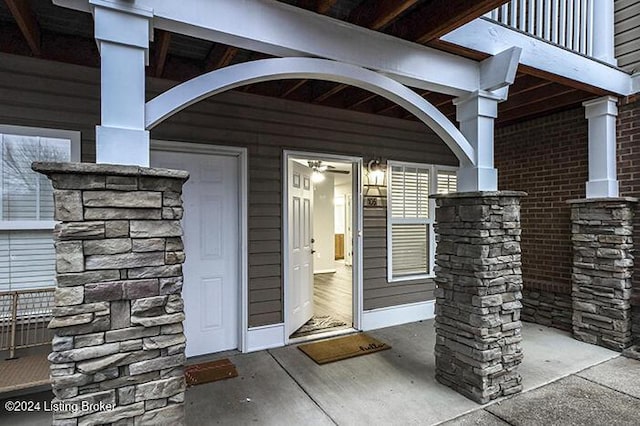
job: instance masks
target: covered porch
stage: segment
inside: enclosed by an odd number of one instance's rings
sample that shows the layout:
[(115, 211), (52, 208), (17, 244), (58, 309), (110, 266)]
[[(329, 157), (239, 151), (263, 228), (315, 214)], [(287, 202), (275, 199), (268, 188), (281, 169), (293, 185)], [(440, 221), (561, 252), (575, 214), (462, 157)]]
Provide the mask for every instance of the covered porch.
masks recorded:
[[(529, 409), (521, 412), (525, 419), (532, 420), (530, 411), (536, 411), (540, 421), (551, 419), (553, 407), (536, 405), (548, 395), (578, 384), (585, 394), (577, 398), (568, 392), (562, 398), (562, 404), (570, 405), (588, 402), (596, 411), (582, 414), (600, 416), (615, 416), (623, 421), (631, 413), (640, 409), (640, 391), (626, 385), (640, 378), (640, 362), (620, 357), (618, 352), (574, 340), (568, 332), (526, 322), (522, 329), (525, 357), (519, 369), (522, 376), (523, 393), (513, 397), (501, 398), (486, 405), (477, 404), (435, 380), (435, 362), (433, 351), (436, 339), (433, 319), (372, 331), (371, 335), (391, 345), (393, 349), (320, 366), (316, 364), (295, 346), (291, 346), (246, 354), (234, 352), (217, 354), (189, 362), (228, 357), (237, 367), (239, 377), (191, 387), (186, 391), (185, 403), (187, 424), (208, 424), (214, 419), (217, 424), (304, 424), (308, 425), (393, 424), (436, 424), (453, 420), (452, 424), (473, 424), (477, 421), (487, 424), (506, 424), (517, 421), (508, 407), (519, 404), (520, 399), (528, 399)], [(51, 425), (51, 412), (11, 413), (3, 412), (0, 422), (15, 425)], [(51, 400), (51, 392), (13, 398)], [(595, 392), (604, 402), (589, 400), (588, 392)], [(613, 398), (620, 405), (606, 404)], [(580, 421), (580, 417), (567, 420)]]

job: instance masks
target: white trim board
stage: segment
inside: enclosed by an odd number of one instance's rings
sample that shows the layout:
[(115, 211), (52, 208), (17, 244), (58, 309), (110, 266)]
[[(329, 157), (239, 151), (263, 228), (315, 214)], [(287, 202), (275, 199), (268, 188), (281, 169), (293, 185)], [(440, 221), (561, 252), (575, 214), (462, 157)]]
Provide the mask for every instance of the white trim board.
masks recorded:
[(435, 299), (430, 301), (420, 302), (375, 309), (364, 311), (362, 317), (362, 325), (361, 329), (364, 331), (373, 330), (413, 322), (435, 318)]
[(283, 322), (278, 324), (275, 324), (249, 328), (246, 334), (246, 341), (243, 353), (252, 352), (285, 346), (285, 326)]

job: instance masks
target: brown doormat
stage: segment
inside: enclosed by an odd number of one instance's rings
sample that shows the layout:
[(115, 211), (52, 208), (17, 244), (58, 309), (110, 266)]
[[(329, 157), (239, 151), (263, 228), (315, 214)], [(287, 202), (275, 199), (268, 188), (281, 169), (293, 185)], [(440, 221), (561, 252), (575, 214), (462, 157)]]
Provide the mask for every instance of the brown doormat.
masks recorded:
[(300, 345), (297, 347), (318, 364), (324, 364), (384, 350), (391, 349), (389, 345), (363, 333), (306, 344)]
[(193, 386), (225, 379), (236, 377), (238, 376), (235, 366), (229, 359), (223, 359), (214, 361), (191, 365), (185, 367), (185, 375), (187, 386)]

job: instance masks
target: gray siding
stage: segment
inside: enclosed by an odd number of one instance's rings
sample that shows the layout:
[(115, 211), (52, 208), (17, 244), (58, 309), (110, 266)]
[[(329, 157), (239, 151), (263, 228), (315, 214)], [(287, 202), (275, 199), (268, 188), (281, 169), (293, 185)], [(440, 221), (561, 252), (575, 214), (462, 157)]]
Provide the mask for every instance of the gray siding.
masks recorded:
[[(251, 326), (282, 322), (282, 268), (281, 245), (282, 153), (284, 149), (361, 156), (366, 160), (375, 157), (395, 160), (456, 165), (457, 160), (436, 135), (420, 123), (334, 109), (234, 92), (221, 94), (194, 105), (172, 117), (152, 131), (152, 138), (160, 139), (247, 147), (249, 155), (249, 309)], [(0, 55), (0, 123), (7, 124), (81, 130), (83, 143), (82, 161), (93, 161), (95, 157), (94, 140), (94, 127), (99, 121), (99, 99), (98, 70), (7, 55)], [(433, 299), (434, 284), (428, 280), (389, 284), (386, 280), (386, 222), (384, 209), (367, 208), (364, 212), (364, 309), (370, 309)], [(150, 80), (149, 97), (170, 86), (167, 81)]]
[(635, 72), (640, 71), (640, 0), (615, 0), (615, 55), (618, 61), (618, 65), (628, 71)]

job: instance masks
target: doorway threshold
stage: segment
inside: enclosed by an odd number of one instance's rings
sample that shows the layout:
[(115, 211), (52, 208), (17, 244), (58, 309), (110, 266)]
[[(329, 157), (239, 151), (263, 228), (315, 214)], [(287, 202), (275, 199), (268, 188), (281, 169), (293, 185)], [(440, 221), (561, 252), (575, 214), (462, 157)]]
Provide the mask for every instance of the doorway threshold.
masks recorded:
[(357, 333), (359, 331), (352, 327), (343, 328), (335, 330), (331, 330), (323, 332), (320, 332), (308, 335), (289, 339), (288, 344), (290, 345), (302, 343), (317, 340), (345, 335)]

